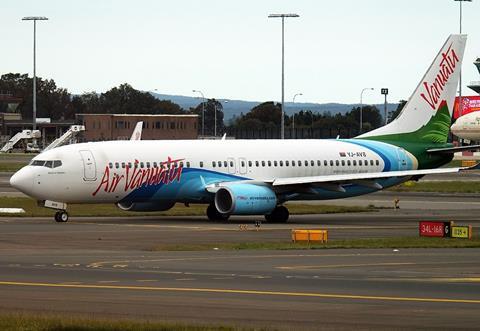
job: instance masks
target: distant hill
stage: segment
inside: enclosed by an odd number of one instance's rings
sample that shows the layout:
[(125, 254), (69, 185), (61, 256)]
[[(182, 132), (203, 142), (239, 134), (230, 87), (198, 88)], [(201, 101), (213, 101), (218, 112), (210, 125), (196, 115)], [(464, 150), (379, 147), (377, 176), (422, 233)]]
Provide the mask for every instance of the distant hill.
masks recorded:
[[(315, 103), (299, 103), (286, 102), (286, 108), (285, 110), (288, 115), (291, 115), (302, 110), (310, 110), (313, 112), (320, 113), (329, 112), (333, 114), (340, 113), (345, 113), (360, 105), (358, 104), (324, 103), (323, 104)], [(225, 99), (219, 99), (222, 103), (224, 107), (225, 119), (227, 121), (235, 117), (239, 117), (241, 113), (246, 113), (262, 102)], [(169, 100), (181, 106), (182, 108), (187, 109), (197, 106), (202, 100), (198, 97), (183, 96), (162, 94), (150, 92), (155, 97), (162, 100)], [(387, 107), (388, 111), (392, 111), (396, 109), (398, 105), (397, 103), (389, 103)], [(380, 110), (383, 116), (383, 104), (374, 104)]]

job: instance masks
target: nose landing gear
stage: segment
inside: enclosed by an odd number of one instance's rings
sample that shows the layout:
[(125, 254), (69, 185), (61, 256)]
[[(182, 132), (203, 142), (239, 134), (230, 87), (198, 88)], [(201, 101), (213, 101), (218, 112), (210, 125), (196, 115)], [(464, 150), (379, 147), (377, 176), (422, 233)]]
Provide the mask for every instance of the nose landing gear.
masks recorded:
[(69, 218), (69, 217), (68, 213), (66, 211), (62, 210), (63, 211), (57, 211), (55, 214), (54, 218), (56, 222), (62, 222), (60, 223), (67, 222)]

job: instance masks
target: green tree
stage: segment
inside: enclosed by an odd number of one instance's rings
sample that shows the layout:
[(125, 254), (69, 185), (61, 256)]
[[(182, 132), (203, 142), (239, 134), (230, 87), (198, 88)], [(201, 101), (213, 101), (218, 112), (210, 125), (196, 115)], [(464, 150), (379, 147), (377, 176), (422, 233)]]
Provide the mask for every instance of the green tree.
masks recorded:
[[(48, 117), (54, 120), (73, 118), (74, 114), (73, 109), (70, 105), (71, 97), (67, 90), (62, 88), (58, 88), (54, 80), (44, 80), (38, 76), (36, 81), (37, 97), (37, 117)], [(6, 91), (11, 93), (16, 97), (24, 99), (18, 106), (18, 110), (22, 115), (23, 118), (32, 118), (33, 100), (33, 79), (29, 78), (27, 74), (11, 73), (0, 76), (0, 91)]]
[(408, 102), (405, 100), (400, 100), (398, 105), (395, 111), (393, 111), (389, 112), (389, 122), (390, 122), (397, 118), (400, 113), (406, 104)]
[(223, 106), (221, 102), (213, 98), (201, 103), (191, 110), (191, 112), (199, 116), (198, 127), (198, 132), (201, 133), (202, 131), (202, 122), (203, 108), (205, 117), (204, 121), (205, 129), (205, 135), (214, 136), (215, 118), (215, 112), (216, 110), (217, 136), (223, 134), (225, 130)]
[(276, 128), (280, 128), (281, 112), (281, 104), (272, 102), (265, 102), (258, 105), (251, 109), (248, 113), (237, 118), (234, 124), (236, 128), (243, 129), (257, 129)]

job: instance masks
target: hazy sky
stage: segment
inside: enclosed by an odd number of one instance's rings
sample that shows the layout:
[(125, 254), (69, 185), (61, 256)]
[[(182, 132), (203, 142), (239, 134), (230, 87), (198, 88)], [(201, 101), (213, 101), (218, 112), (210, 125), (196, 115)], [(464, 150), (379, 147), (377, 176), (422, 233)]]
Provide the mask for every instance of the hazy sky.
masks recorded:
[[(287, 19), (285, 27), (285, 70), (286, 74), (285, 99), (290, 102), (295, 93), (304, 93), (296, 101), (357, 103), (362, 87), (376, 87), (376, 91), (364, 93), (364, 103), (379, 103), (383, 101), (379, 88), (387, 86), (390, 90), (389, 101), (394, 102), (409, 96), (449, 34), (459, 32), (459, 4), (451, 0), (345, 0), (341, 1), (305, 0), (244, 0), (240, 1), (190, 0), (163, 1), (134, 0), (20, 0), (10, 1), (2, 0), (0, 7), (1, 54), (0, 74), (11, 72), (32, 73), (33, 22), (20, 21), (23, 16), (47, 16), (49, 21), (37, 22), (37, 76), (53, 79), (74, 94), (90, 91), (102, 92), (125, 82), (140, 90), (157, 90), (161, 93), (193, 96), (192, 89), (201, 89), (207, 97), (261, 101), (281, 99), (281, 20), (267, 18), (269, 13), (296, 12), (301, 18)], [(469, 35), (463, 68), (464, 95), (474, 93), (465, 87), (471, 81), (480, 81), (480, 76), (472, 63), (480, 54), (480, 30), (478, 23), (480, 12), (480, 0), (464, 3), (463, 31)]]

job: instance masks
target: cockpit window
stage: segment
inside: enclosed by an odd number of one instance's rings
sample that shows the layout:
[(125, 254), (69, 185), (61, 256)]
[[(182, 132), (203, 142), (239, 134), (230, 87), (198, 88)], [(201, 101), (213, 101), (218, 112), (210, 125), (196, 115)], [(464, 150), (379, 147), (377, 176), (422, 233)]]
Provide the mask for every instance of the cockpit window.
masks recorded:
[(45, 161), (41, 160), (36, 160), (32, 161), (31, 165), (34, 166), (43, 166), (45, 163)]
[(29, 164), (32, 166), (44, 166), (48, 168), (56, 168), (61, 166), (62, 165), (62, 161), (60, 160), (47, 160), (49, 161), (43, 160), (34, 160)]

